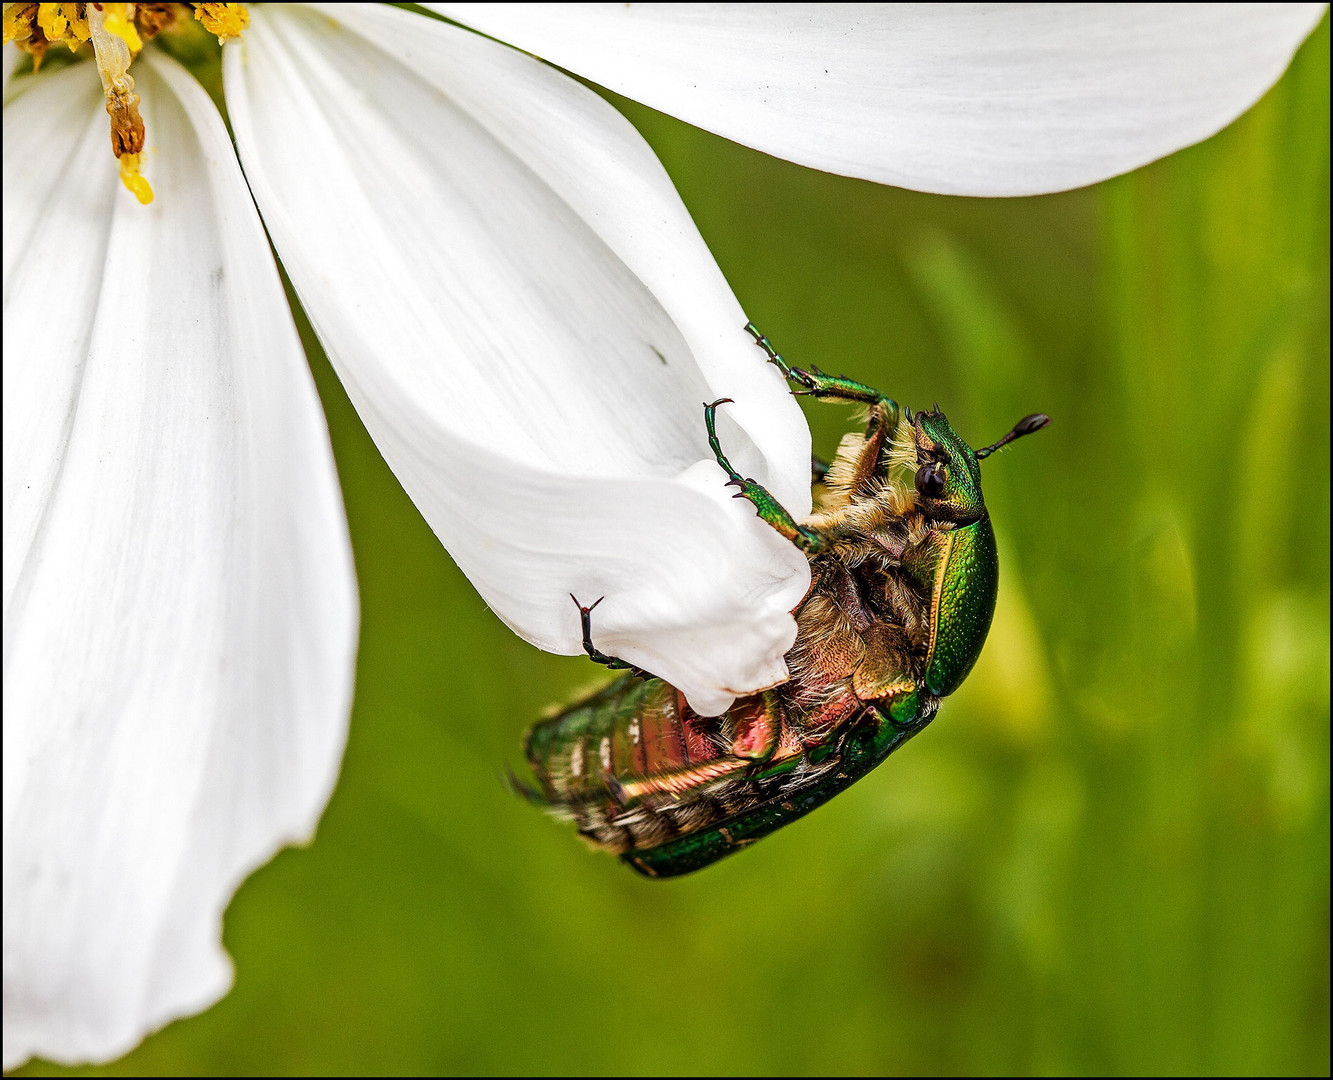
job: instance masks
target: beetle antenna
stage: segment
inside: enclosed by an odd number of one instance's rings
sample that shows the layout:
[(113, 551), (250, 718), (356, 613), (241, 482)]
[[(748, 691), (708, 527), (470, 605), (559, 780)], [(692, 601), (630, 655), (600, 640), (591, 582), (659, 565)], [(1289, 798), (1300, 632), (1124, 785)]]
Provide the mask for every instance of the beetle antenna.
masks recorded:
[(1045, 414), (1030, 414), (1018, 422), (1009, 433), (993, 444), (974, 452), (978, 460), (984, 459), (996, 451), (1019, 438), (1037, 431), (1049, 425), (1050, 417)]

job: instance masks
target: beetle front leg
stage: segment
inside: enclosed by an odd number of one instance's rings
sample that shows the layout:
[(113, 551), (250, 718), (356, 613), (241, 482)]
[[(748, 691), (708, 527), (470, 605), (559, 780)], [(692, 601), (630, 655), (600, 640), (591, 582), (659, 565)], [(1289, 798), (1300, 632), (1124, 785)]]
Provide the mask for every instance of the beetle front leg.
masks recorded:
[(718, 405), (733, 401), (727, 397), (705, 405), (705, 421), (710, 445), (718, 463), (728, 474), (727, 486), (735, 486), (739, 489), (735, 497), (749, 499), (762, 519), (807, 554), (817, 554), (824, 549), (824, 539), (820, 533), (797, 523), (787, 510), (763, 487), (751, 478), (743, 478), (731, 465), (721, 448), (715, 429), (715, 412)]
[(793, 367), (775, 350), (769, 339), (751, 322), (746, 324), (745, 329), (755, 340), (756, 345), (764, 350), (769, 361), (775, 365), (787, 379), (802, 388), (792, 391), (796, 395), (813, 396), (822, 401), (849, 401), (862, 403), (872, 407), (871, 425), (880, 422), (891, 430), (898, 424), (899, 404), (877, 390), (863, 383), (841, 376), (831, 376), (814, 367), (809, 371)]
[(822, 401), (849, 401), (869, 406), (863, 449), (854, 469), (849, 489), (856, 498), (868, 494), (880, 469), (880, 456), (885, 442), (892, 438), (899, 421), (900, 409), (898, 403), (866, 384), (841, 376), (831, 376), (815, 368), (808, 371), (793, 367), (776, 351), (767, 337), (751, 322), (745, 328), (765, 352), (768, 359), (792, 382), (802, 388), (792, 391), (797, 396), (812, 396)]

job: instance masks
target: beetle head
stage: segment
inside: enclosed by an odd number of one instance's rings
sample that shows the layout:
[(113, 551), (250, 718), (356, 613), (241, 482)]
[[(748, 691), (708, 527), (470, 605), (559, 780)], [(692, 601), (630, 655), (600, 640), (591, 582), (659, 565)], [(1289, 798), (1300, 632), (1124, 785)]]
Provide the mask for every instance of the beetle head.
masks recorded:
[(928, 517), (965, 524), (978, 520), (986, 513), (981, 486), (979, 461), (1015, 439), (1041, 429), (1049, 423), (1049, 417), (1043, 414), (1031, 414), (1022, 420), (1001, 439), (990, 446), (974, 451), (953, 429), (937, 405), (935, 411), (907, 414), (913, 425), (917, 466), (914, 479), (918, 505)]
[(965, 524), (979, 519), (985, 513), (978, 460), (972, 448), (957, 435), (942, 412), (916, 412), (912, 417), (916, 454), (915, 486), (918, 506), (928, 517)]

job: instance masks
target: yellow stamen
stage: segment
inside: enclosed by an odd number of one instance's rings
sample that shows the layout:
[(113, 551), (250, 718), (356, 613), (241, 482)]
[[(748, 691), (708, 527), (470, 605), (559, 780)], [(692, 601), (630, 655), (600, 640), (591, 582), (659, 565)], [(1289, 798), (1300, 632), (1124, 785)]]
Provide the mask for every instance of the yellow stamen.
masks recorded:
[(49, 41), (60, 41), (64, 36), (69, 24), (63, 10), (64, 5), (59, 3), (38, 3), (37, 24)]
[(249, 24), (249, 16), (245, 4), (237, 3), (195, 3), (195, 18), (211, 33), (218, 37), (219, 43), (224, 43), (228, 38), (239, 36), (241, 32)]
[(40, 5), (32, 4), (7, 3), (3, 8), (3, 43), (8, 44), (12, 41), (24, 44), (30, 38), (37, 10)]
[(154, 193), (148, 181), (140, 172), (140, 154), (125, 153), (119, 158), (120, 172), (120, 177), (124, 185), (136, 198), (141, 204), (146, 205), (153, 201)]
[(83, 5), (72, 3), (43, 3), (39, 4), (6, 4), (4, 12), (4, 43), (13, 41), (20, 49), (34, 56), (34, 72), (38, 68), (45, 51), (50, 45), (63, 43), (73, 51), (90, 37)]
[(104, 25), (106, 31), (122, 39), (132, 52), (136, 53), (142, 50), (143, 44), (133, 23), (134, 5), (127, 3), (105, 3), (101, 5), (105, 14)]
[(72, 51), (76, 49), (80, 43), (86, 42), (91, 38), (86, 15), (84, 12), (84, 6), (76, 3), (60, 3), (53, 5), (60, 9), (68, 24), (66, 43)]

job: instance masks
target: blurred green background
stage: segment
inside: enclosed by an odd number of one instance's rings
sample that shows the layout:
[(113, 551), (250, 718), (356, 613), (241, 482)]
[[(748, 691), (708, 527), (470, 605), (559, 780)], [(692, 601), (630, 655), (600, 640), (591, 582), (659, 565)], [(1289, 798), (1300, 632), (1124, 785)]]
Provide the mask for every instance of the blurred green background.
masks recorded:
[[(1329, 26), (1327, 17), (1278, 86), (1240, 121), (1206, 143), (1098, 187), (1040, 199), (974, 200), (922, 195), (802, 170), (618, 100), (660, 154), (747, 312), (794, 362), (855, 375), (916, 406), (939, 401), (964, 437), (983, 445), (1031, 410), (1052, 414), (1052, 428), (987, 465), (986, 494), (1001, 539), (1002, 589), (996, 621), (981, 664), (925, 735), (835, 802), (740, 856), (686, 880), (648, 883), (509, 794), (499, 779), (530, 719), (598, 677), (586, 660), (542, 655), (502, 627), (455, 568), (382, 462), (304, 326), (333, 431), (360, 573), (363, 619), (357, 699), (342, 779), (312, 847), (283, 853), (242, 888), (225, 922), (237, 985), (219, 1005), (144, 1042), (105, 1073), (831, 1073), (1328, 1074), (1329, 1057)], [(818, 404), (809, 409), (818, 449), (831, 453), (850, 413)]]

